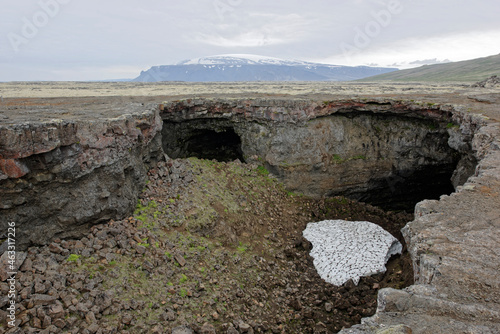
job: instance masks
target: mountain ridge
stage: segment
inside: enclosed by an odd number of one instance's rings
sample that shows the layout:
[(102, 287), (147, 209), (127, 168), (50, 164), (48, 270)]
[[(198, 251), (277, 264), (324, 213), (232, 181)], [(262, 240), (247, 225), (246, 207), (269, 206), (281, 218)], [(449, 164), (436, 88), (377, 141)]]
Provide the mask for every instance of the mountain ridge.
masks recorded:
[(496, 55), (469, 60), (441, 64), (427, 65), (410, 69), (402, 70), (392, 73), (386, 73), (361, 79), (359, 81), (367, 82), (386, 81), (390, 81), (409, 82), (413, 81), (434, 82), (444, 82), (448, 81), (467, 82), (476, 82), (495, 75), (500, 76), (500, 54)]
[(146, 71), (142, 71), (139, 77), (132, 81), (143, 82), (179, 81), (194, 82), (274, 81), (349, 81), (398, 70), (394, 68), (359, 66), (354, 67), (348, 66), (324, 64), (294, 60), (287, 60), (278, 58), (255, 55), (239, 54), (227, 54), (196, 58), (182, 61), (174, 65), (168, 65), (154, 66)]

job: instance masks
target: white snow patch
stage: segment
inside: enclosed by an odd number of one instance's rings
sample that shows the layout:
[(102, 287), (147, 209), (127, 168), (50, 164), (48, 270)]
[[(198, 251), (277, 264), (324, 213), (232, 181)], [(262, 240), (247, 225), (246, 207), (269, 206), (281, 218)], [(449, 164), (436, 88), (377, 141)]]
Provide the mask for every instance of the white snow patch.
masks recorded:
[(225, 54), (221, 55), (217, 55), (198, 58), (182, 61), (176, 65), (280, 65), (289, 66), (320, 65), (314, 63), (306, 62), (298, 60), (289, 60), (272, 57), (263, 56), (250, 54)]
[(386, 271), (385, 265), (391, 256), (402, 252), (402, 245), (396, 238), (376, 224), (364, 221), (356, 221), (331, 220), (315, 223), (309, 223), (303, 232), (303, 236), (314, 245), (310, 253), (314, 260), (315, 267), (322, 279), (334, 285), (339, 286), (351, 279), (357, 285), (361, 277), (369, 276)]

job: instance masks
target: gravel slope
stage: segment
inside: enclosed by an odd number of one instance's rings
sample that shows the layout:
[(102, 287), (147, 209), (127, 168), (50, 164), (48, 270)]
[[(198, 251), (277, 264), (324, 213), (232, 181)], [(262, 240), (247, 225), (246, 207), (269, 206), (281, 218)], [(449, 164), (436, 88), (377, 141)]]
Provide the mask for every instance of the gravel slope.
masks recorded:
[[(311, 246), (300, 234), (308, 222), (326, 219), (370, 220), (384, 227), (401, 240), (399, 229), (412, 219), (411, 215), (390, 213), (342, 198), (315, 200), (288, 193), (261, 167), (234, 162), (224, 163), (193, 159), (173, 160), (160, 163), (149, 172), (150, 181), (143, 193), (133, 217), (93, 227), (89, 235), (80, 240), (57, 240), (49, 246), (30, 249), (18, 276), (20, 311), (17, 317), (20, 327), (29, 333), (43, 329), (42, 333), (173, 333), (186, 327), (198, 333), (331, 333), (352, 325), (375, 312), (377, 291), (386, 286), (400, 288), (412, 283), (411, 265), (406, 255), (389, 261), (387, 274), (362, 279), (357, 287), (349, 281), (345, 286), (336, 287), (321, 280), (315, 270), (308, 252)], [(2, 292), (8, 290), (7, 284), (1, 283)]]

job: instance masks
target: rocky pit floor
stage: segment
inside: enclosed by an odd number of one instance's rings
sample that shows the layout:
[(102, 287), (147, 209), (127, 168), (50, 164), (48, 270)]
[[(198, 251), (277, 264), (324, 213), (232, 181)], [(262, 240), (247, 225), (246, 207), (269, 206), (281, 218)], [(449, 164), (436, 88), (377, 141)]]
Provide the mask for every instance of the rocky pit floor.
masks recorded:
[[(319, 277), (308, 254), (311, 246), (301, 235), (308, 222), (329, 219), (366, 220), (379, 224), (403, 242), (400, 229), (413, 218), (411, 214), (386, 212), (372, 206), (340, 198), (315, 200), (289, 193), (261, 167), (235, 162), (225, 163), (191, 158), (161, 162), (149, 172), (149, 181), (141, 196), (133, 216), (93, 227), (87, 236), (79, 240), (57, 240), (48, 246), (30, 248), (26, 259), (17, 276), (17, 290), (23, 302), (19, 303), (18, 326), (26, 333), (263, 333), (332, 333), (360, 322), (360, 318), (372, 315), (376, 311), (377, 290), (386, 287), (402, 288), (413, 283), (412, 264), (406, 255), (394, 257), (389, 261), (387, 273), (361, 279), (357, 286), (349, 282), (341, 287), (330, 285)], [(1, 283), (2, 296), (7, 296), (8, 284)], [(0, 334), (7, 331), (0, 327)]]

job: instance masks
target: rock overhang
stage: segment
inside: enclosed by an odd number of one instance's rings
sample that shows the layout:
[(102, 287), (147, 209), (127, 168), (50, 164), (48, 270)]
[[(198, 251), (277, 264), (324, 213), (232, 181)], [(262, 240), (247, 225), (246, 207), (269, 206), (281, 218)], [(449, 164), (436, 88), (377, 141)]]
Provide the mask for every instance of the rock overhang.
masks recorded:
[[(200, 155), (186, 149), (197, 133), (211, 129), (231, 129), (241, 138), (241, 149), (244, 161), (263, 164), (291, 190), (315, 197), (343, 195), (390, 209), (411, 209), (420, 200), (426, 198), (437, 198), (443, 193), (449, 194), (473, 172), (475, 161), (467, 144), (469, 140), (459, 128), (453, 106), (411, 101), (376, 98), (360, 98), (343, 100), (268, 99), (227, 100), (215, 99), (194, 99), (162, 103), (159, 107), (161, 116), (164, 121), (163, 138), (165, 152), (175, 158)], [(404, 188), (423, 189), (421, 194), (415, 194), (412, 199)], [(401, 198), (400, 203), (392, 206), (391, 199)]]
[(403, 115), (407, 117), (421, 118), (439, 121), (446, 121), (452, 117), (454, 106), (408, 100), (399, 100), (387, 98), (362, 98), (319, 100), (294, 98), (286, 99), (275, 98), (271, 99), (190, 99), (175, 101), (166, 101), (158, 106), (163, 119), (171, 121), (184, 121), (201, 118), (242, 118), (257, 121), (261, 120), (293, 123), (306, 122), (313, 119), (335, 114), (350, 113), (363, 113)]

